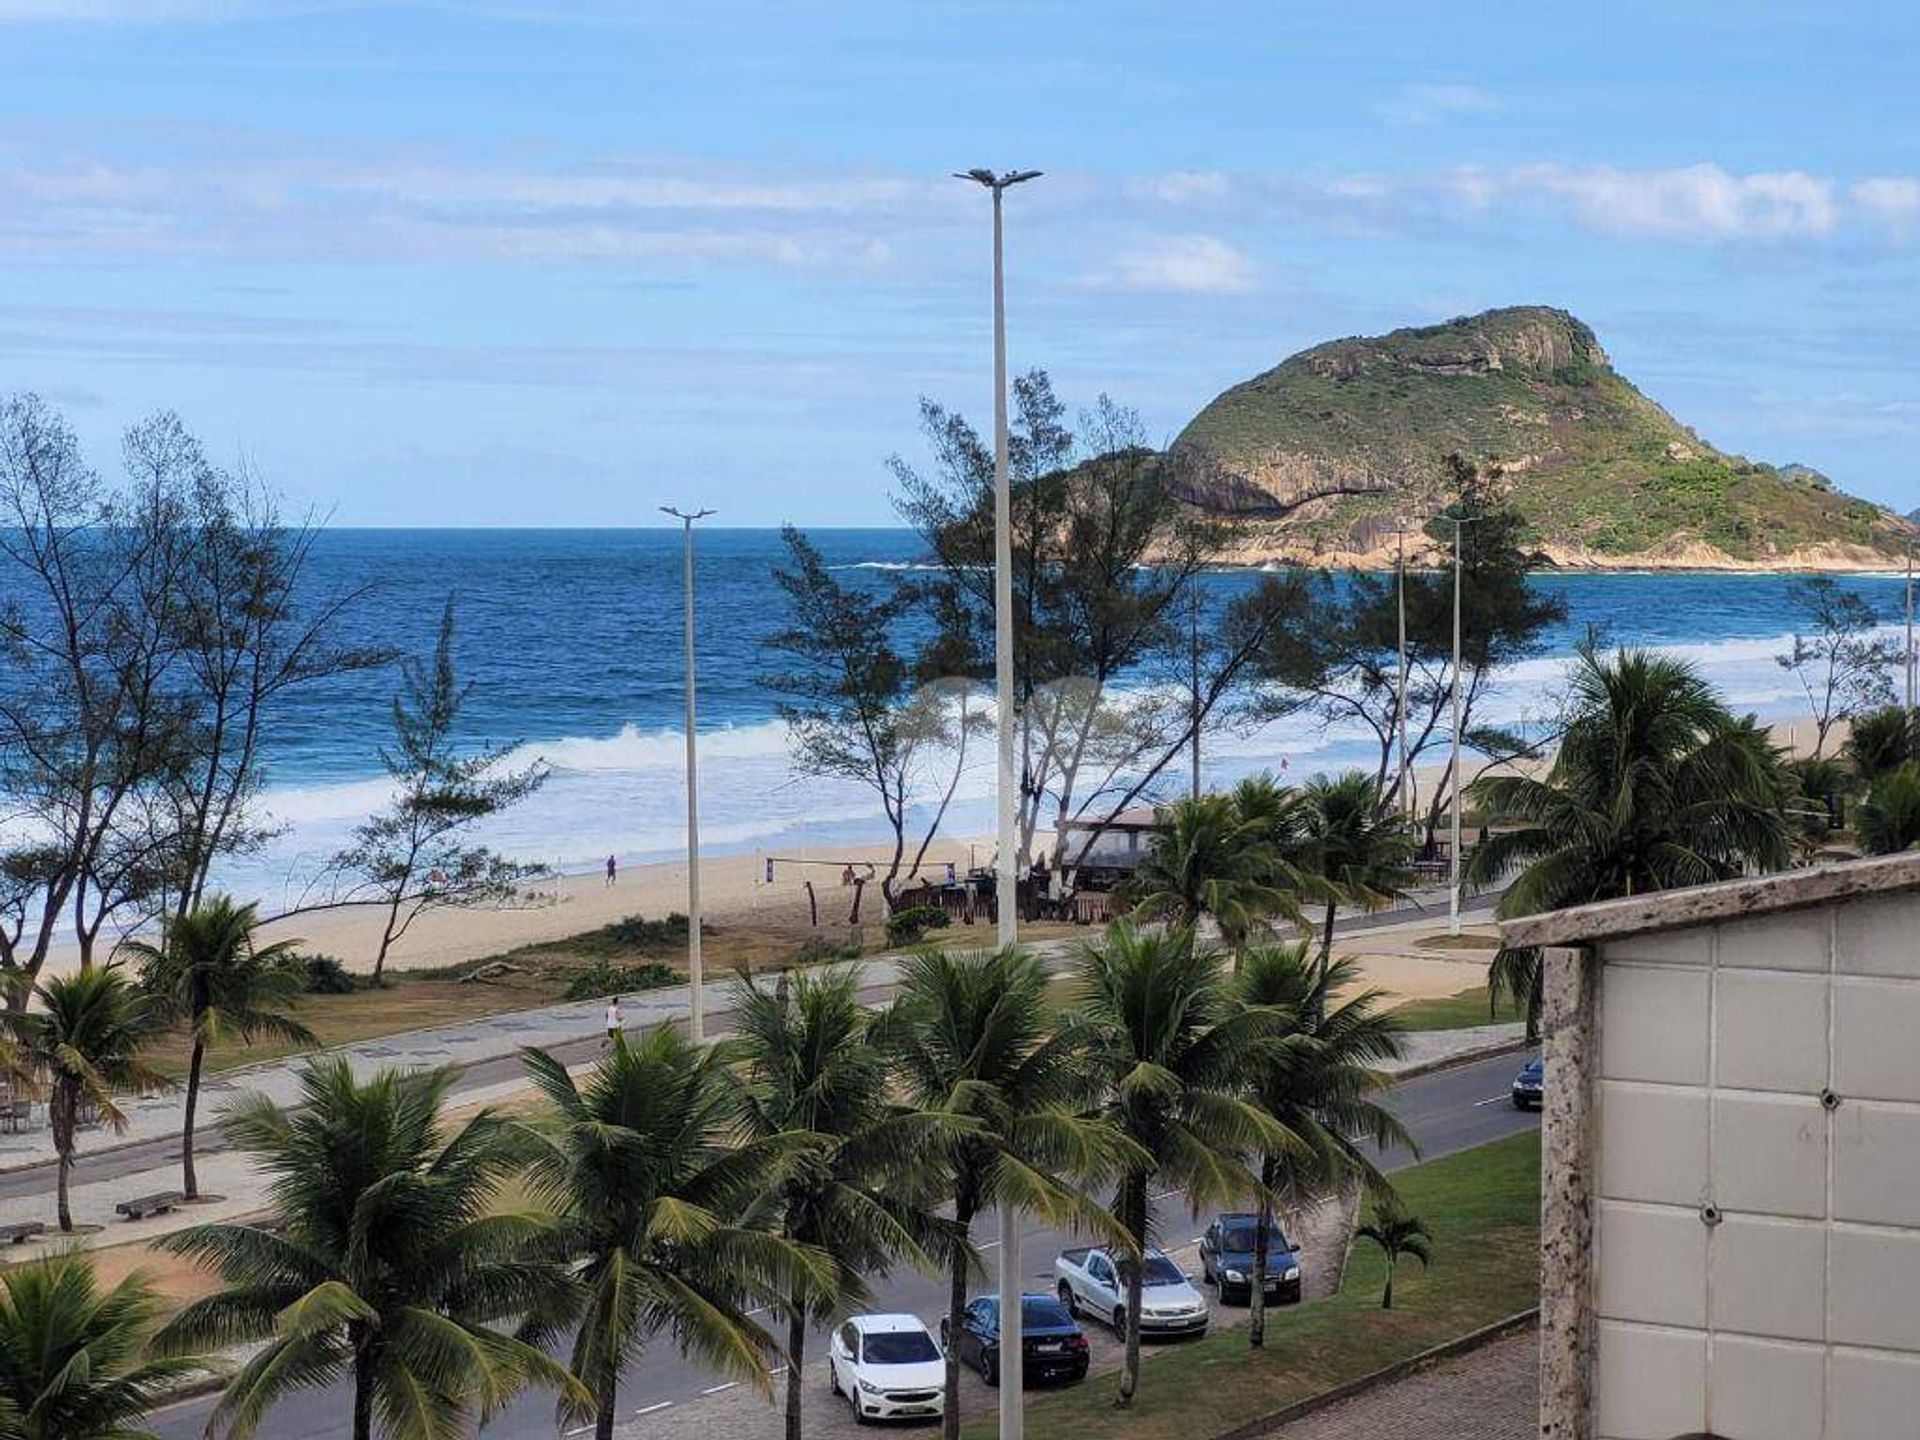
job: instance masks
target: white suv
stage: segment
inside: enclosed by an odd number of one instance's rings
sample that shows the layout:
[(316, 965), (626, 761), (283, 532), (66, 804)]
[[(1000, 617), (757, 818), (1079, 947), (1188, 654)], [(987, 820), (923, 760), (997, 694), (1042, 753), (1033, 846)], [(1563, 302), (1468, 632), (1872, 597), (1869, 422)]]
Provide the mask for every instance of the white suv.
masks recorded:
[(938, 1417), (944, 1410), (944, 1359), (937, 1342), (917, 1317), (905, 1314), (852, 1316), (833, 1333), (828, 1352), (829, 1382), (832, 1393), (848, 1398), (857, 1424), (876, 1419)]

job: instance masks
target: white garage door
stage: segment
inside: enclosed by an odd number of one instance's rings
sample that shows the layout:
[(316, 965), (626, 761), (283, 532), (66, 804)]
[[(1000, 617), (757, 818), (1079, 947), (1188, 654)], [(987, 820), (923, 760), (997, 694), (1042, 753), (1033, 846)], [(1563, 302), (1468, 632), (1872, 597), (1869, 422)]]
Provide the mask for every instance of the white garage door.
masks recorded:
[(1601, 1440), (1665, 1440), (1705, 1433), (1737, 1440), (1902, 1440), (1920, 1436), (1920, 898), (1895, 897), (1608, 944), (1600, 976), (1595, 1272), (1598, 1321), (1597, 1432)]

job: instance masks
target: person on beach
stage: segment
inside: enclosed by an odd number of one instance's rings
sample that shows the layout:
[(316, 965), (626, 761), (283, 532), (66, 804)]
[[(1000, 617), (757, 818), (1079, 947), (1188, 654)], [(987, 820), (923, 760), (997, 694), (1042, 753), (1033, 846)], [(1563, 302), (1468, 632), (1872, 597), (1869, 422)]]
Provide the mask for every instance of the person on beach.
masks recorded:
[(624, 1017), (620, 1003), (620, 997), (616, 995), (610, 1001), (606, 1009), (605, 1020), (607, 1043), (611, 1044), (614, 1038), (624, 1030)]
[(605, 863), (605, 876), (604, 885), (611, 887), (617, 882), (617, 863), (615, 855), (609, 854)]

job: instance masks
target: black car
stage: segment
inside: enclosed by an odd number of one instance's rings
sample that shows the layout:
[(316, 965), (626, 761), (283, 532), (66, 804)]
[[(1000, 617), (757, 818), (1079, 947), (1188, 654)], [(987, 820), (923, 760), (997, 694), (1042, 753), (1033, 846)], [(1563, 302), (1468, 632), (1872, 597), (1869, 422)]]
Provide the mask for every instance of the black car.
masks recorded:
[(1544, 1078), (1544, 1061), (1542, 1057), (1535, 1057), (1518, 1073), (1511, 1086), (1511, 1096), (1514, 1107), (1520, 1109), (1539, 1109), (1543, 1102)]
[[(1090, 1358), (1088, 1341), (1077, 1323), (1053, 1296), (1041, 1294), (1024, 1294), (1021, 1321), (1025, 1379), (1031, 1382), (1078, 1381), (1087, 1375)], [(989, 1387), (999, 1384), (1000, 1306), (997, 1296), (983, 1296), (970, 1301), (965, 1310), (960, 1335), (950, 1339), (947, 1319), (941, 1321), (941, 1342), (956, 1354), (961, 1364), (974, 1366)]]
[[(1250, 1303), (1255, 1244), (1258, 1234), (1259, 1216), (1241, 1213), (1218, 1214), (1201, 1239), (1199, 1249), (1204, 1281), (1218, 1285), (1221, 1303)], [(1296, 1303), (1301, 1299), (1302, 1273), (1299, 1254), (1278, 1225), (1268, 1221), (1264, 1294), (1268, 1300), (1283, 1304)]]

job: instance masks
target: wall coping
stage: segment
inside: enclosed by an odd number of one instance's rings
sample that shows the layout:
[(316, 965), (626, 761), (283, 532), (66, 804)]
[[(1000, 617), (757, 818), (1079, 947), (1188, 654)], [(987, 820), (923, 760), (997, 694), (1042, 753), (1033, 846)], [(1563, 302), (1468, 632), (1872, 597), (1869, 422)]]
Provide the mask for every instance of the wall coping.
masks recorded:
[(1831, 863), (1808, 868), (1585, 905), (1506, 920), (1499, 925), (1504, 945), (1516, 948), (1584, 945), (1603, 940), (1821, 906), (1864, 896), (1920, 890), (1920, 852)]

